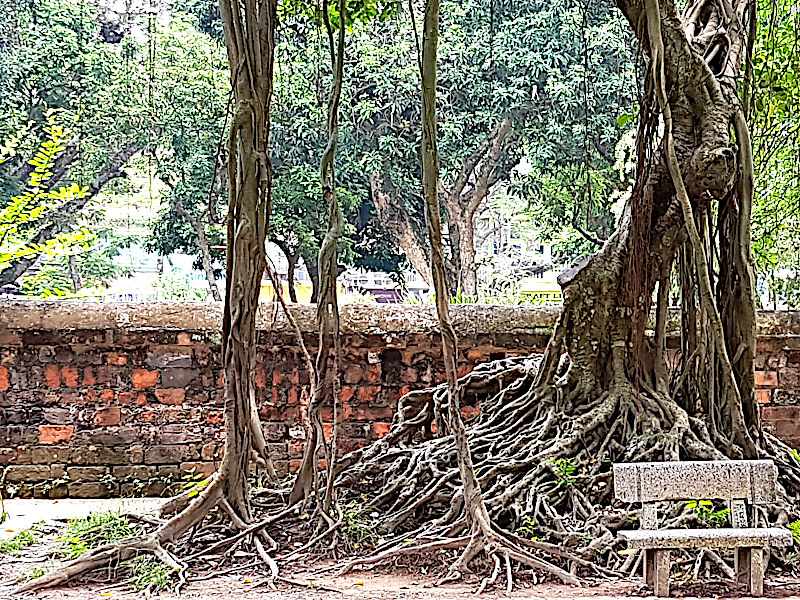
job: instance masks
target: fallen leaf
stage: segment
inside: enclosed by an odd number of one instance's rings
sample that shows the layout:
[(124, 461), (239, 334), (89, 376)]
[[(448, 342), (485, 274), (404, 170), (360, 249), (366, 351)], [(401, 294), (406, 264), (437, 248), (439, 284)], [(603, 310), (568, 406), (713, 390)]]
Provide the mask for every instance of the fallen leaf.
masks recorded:
[(359, 585), (363, 586), (364, 584), (364, 582), (360, 581), (358, 581), (353, 584), (355, 585)]

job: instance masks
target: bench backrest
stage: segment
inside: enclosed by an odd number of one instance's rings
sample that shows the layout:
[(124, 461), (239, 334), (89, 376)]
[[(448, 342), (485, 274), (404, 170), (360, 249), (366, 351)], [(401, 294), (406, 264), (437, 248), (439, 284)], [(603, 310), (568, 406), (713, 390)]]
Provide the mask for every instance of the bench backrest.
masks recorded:
[(618, 463), (613, 465), (615, 496), (621, 501), (647, 503), (664, 500), (716, 499), (723, 500), (745, 499), (754, 504), (763, 504), (775, 501), (777, 473), (772, 460), (727, 460), (723, 461), (684, 461), (637, 463)]

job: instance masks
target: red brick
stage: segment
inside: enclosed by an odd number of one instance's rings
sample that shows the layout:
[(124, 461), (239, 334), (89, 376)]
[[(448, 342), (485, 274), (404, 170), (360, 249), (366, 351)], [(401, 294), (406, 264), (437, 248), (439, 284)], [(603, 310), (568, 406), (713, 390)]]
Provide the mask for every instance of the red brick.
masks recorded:
[(76, 387), (79, 385), (78, 380), (78, 372), (77, 367), (67, 366), (62, 368), (61, 374), (65, 383), (68, 387)]
[(221, 424), (224, 420), (222, 413), (218, 412), (213, 413), (209, 413), (206, 418), (206, 422), (209, 424)]
[(82, 402), (88, 402), (92, 401), (93, 390), (87, 390), (86, 394), (82, 398), (77, 391), (65, 391), (60, 394), (60, 403), (63, 405), (74, 404)]
[(288, 391), (287, 398), (287, 404), (292, 405), (298, 404), (299, 400), (298, 395), (298, 389), (295, 387), (291, 387)]
[(471, 361), (476, 362), (485, 361), (487, 358), (485, 354), (481, 351), (473, 348), (466, 352), (466, 358)]
[(177, 405), (182, 404), (185, 400), (185, 390), (181, 388), (162, 388), (155, 391), (156, 396), (161, 404)]
[(155, 415), (153, 411), (145, 411), (137, 415), (137, 419), (141, 421), (148, 422), (154, 422), (155, 418)]
[(147, 397), (145, 393), (140, 391), (137, 395), (135, 403), (137, 406), (141, 406), (147, 404)]
[(776, 387), (778, 383), (777, 371), (755, 371), (755, 385), (758, 387)]
[(387, 420), (391, 420), (393, 416), (394, 412), (391, 408), (366, 407), (362, 410), (364, 410), (365, 419), (371, 421)]
[(293, 473), (297, 472), (300, 468), (302, 464), (302, 460), (300, 459), (293, 459), (289, 461), (289, 470), (292, 474)]
[(373, 428), (375, 437), (381, 438), (387, 435), (390, 431), (391, 427), (391, 423), (375, 422), (377, 423), (373, 423)]
[(185, 332), (179, 332), (177, 338), (177, 344), (183, 346), (187, 346), (192, 344), (192, 337), (191, 333)]
[(289, 376), (289, 382), (296, 386), (299, 385), (300, 379), (299, 375), (299, 371), (295, 368)]
[(105, 409), (100, 410), (95, 413), (93, 420), (94, 425), (101, 426), (111, 426), (118, 425), (121, 420), (121, 409), (118, 407), (110, 407)]
[(92, 367), (86, 366), (83, 371), (83, 375), (82, 386), (90, 386), (96, 384), (96, 379)]
[(277, 386), (281, 384), (284, 378), (284, 376), (280, 371), (276, 370), (274, 371), (273, 372), (273, 385)]
[[(114, 390), (110, 389), (106, 389), (101, 392), (101, 400), (107, 404), (109, 404), (115, 399), (115, 394)], [(130, 397), (130, 394), (127, 395)]]
[(123, 354), (114, 352), (111, 352), (106, 355), (107, 364), (121, 366), (127, 364), (127, 356)]
[(342, 409), (341, 413), (343, 421), (350, 421), (354, 413), (352, 406), (347, 402), (342, 402)]
[(61, 386), (61, 372), (58, 366), (53, 364), (49, 364), (45, 366), (45, 381), (47, 386), (53, 388), (57, 388)]
[(63, 426), (61, 425), (39, 425), (39, 444), (55, 444), (68, 441), (73, 437), (75, 431), (74, 426), (70, 425)]
[(118, 399), (119, 403), (124, 406), (130, 405), (132, 401), (132, 394), (128, 392), (121, 392)]
[(404, 368), (401, 376), (401, 380), (406, 383), (414, 383), (418, 381), (418, 374), (415, 368)]
[(458, 367), (457, 372), (459, 378), (465, 376), (471, 372), (473, 368), (473, 366), (469, 364), (463, 364)]
[(775, 430), (775, 435), (780, 438), (796, 438), (800, 437), (800, 420), (778, 420), (772, 422)]
[(381, 367), (378, 363), (378, 365), (372, 365), (368, 366), (366, 370), (364, 375), (364, 379), (368, 382), (372, 383), (376, 383), (380, 381), (381, 375)]
[(4, 391), (9, 388), (9, 384), (8, 369), (5, 367), (0, 366), (0, 391)]
[(155, 370), (136, 369), (132, 373), (132, 383), (135, 388), (142, 388), (153, 387), (158, 383), (159, 375), (159, 371)]
[(323, 423), (323, 429), (325, 440), (328, 441), (331, 439), (332, 431), (332, 423)]
[(381, 391), (381, 387), (377, 386), (359, 386), (357, 393), (358, 400), (362, 402), (371, 402), (379, 395)]
[(769, 404), (771, 401), (771, 390), (767, 389), (756, 390), (756, 398), (758, 403), (763, 404)]
[(346, 369), (343, 375), (343, 379), (345, 383), (351, 384), (355, 384), (360, 382), (364, 374), (364, 370), (360, 365), (354, 364), (350, 364)]
[(788, 420), (800, 420), (800, 406), (770, 406), (762, 408), (762, 418), (767, 421)]
[(217, 470), (213, 462), (182, 462), (180, 465), (181, 471), (188, 472), (194, 469), (194, 474), (202, 474), (206, 478), (212, 475)]
[(220, 369), (218, 376), (216, 384), (219, 388), (224, 386), (224, 371)]
[(266, 387), (266, 379), (267, 379), (265, 370), (262, 364), (258, 364), (255, 369), (254, 378), (254, 383), (256, 387), (262, 389)]
[(344, 386), (341, 390), (341, 398), (342, 402), (349, 402), (353, 398), (355, 390), (352, 386)]
[(462, 418), (466, 420), (467, 419), (471, 419), (481, 413), (479, 407), (469, 406), (464, 406), (461, 410)]

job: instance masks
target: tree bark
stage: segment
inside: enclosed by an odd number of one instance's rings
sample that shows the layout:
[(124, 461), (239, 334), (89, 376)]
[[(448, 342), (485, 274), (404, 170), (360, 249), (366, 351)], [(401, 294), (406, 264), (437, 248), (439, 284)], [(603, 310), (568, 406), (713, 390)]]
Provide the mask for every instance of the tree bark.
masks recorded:
[(212, 264), (211, 251), (205, 231), (204, 227), (201, 221), (190, 214), (185, 208), (180, 198), (174, 197), (173, 204), (179, 215), (191, 225), (197, 238), (197, 242), (201, 255), (201, 259), (204, 273), (206, 276), (210, 292), (214, 301), (218, 302), (222, 300), (216, 281)]
[(478, 297), (474, 221), (477, 211), (499, 179), (497, 169), (507, 147), (508, 137), (513, 124), (512, 116), (506, 116), (487, 135), (485, 140), (464, 162), (453, 184), (445, 191), (443, 204), (448, 216), (451, 250), (456, 268), (457, 291), (467, 298), (474, 300)]
[(230, 507), (244, 521), (250, 520), (250, 507), (246, 481), (252, 450), (253, 429), (261, 426), (253, 415), (254, 385), (252, 379), (256, 355), (256, 320), (261, 284), (266, 264), (265, 244), (271, 208), (272, 170), (269, 154), (270, 102), (272, 96), (277, 0), (245, 0), (243, 5), (235, 0), (220, 0), (220, 7), (229, 61), (232, 71), (231, 84), (236, 105), (228, 142), (229, 212), (227, 222), (227, 274), (222, 336), (225, 397), (225, 452), (218, 476), (223, 496)]
[(418, 238), (416, 229), (411, 222), (408, 212), (398, 204), (397, 200), (391, 193), (384, 190), (385, 179), (377, 172), (370, 177), (372, 199), (379, 219), (384, 228), (390, 233), (413, 267), (428, 284), (432, 285), (432, 277), (426, 249)]

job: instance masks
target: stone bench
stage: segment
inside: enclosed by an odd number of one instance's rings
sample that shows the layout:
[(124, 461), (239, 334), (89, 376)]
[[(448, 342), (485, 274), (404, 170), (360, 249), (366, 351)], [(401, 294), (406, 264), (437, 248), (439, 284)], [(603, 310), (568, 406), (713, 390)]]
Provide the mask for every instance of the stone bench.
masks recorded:
[[(619, 531), (619, 538), (628, 541), (630, 549), (644, 549), (644, 572), (646, 585), (652, 585), (656, 596), (669, 596), (670, 553), (671, 549), (694, 548), (733, 548), (735, 552), (735, 569), (737, 583), (746, 585), (753, 596), (763, 596), (763, 581), (767, 560), (766, 550), (771, 547), (792, 545), (793, 539), (790, 530), (783, 528), (749, 528), (746, 503), (761, 504), (775, 502), (777, 473), (771, 460), (744, 461), (699, 461), (614, 464), (615, 498), (628, 503), (642, 503), (641, 529), (634, 531)], [(729, 501), (731, 528), (707, 529), (658, 529), (656, 502), (674, 500), (695, 500), (700, 499)]]

